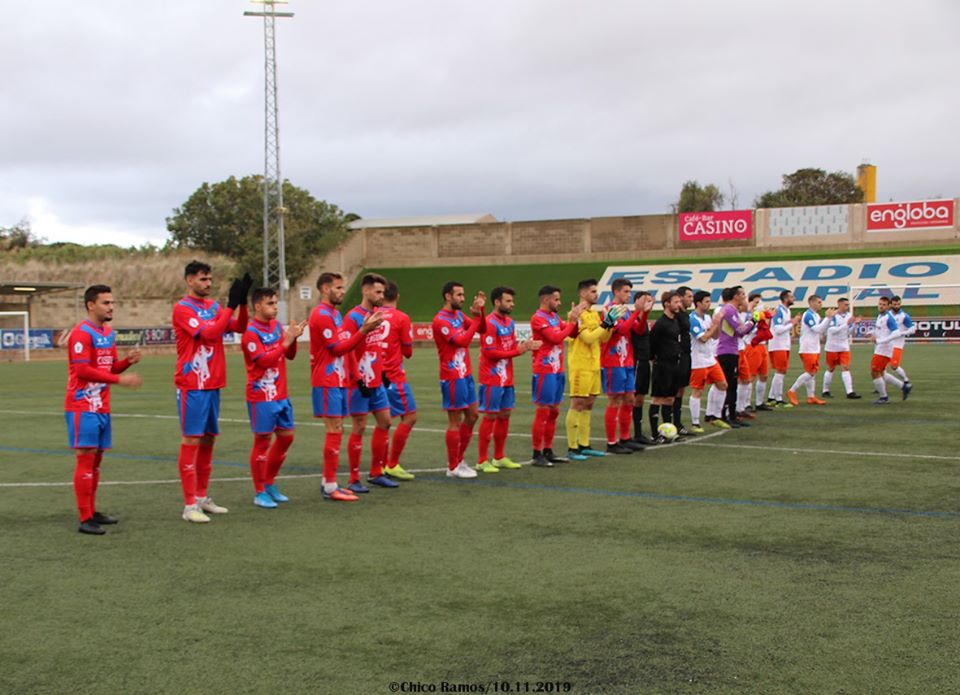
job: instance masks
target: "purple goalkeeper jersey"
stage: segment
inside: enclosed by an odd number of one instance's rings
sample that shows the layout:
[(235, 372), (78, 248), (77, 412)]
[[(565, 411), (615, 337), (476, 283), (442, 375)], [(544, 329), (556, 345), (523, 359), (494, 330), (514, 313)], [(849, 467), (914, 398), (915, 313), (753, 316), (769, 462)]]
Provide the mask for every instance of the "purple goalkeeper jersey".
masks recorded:
[(718, 337), (717, 354), (739, 354), (738, 337), (749, 333), (754, 325), (753, 321), (742, 322), (738, 310), (730, 303), (726, 303), (719, 318), (722, 322)]

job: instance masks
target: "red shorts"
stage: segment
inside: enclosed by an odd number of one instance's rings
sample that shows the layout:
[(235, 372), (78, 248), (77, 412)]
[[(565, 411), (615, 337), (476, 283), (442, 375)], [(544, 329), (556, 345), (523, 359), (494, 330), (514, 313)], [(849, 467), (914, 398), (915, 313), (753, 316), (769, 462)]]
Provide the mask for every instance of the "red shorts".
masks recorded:
[(804, 369), (807, 373), (816, 374), (819, 370), (820, 354), (800, 354)]
[(711, 367), (692, 369), (690, 377), (690, 388), (697, 390), (702, 390), (708, 384), (725, 383), (725, 376), (719, 364), (715, 362)]
[(850, 354), (849, 350), (844, 352), (826, 352), (826, 364), (829, 370), (832, 370), (838, 366), (849, 367), (850, 363)]
[(747, 353), (747, 348), (739, 352), (738, 371), (738, 380), (745, 383), (750, 381), (752, 377), (752, 369), (751, 369)]
[(871, 371), (876, 372), (883, 372), (891, 360), (891, 357), (883, 356), (884, 355), (874, 354), (871, 360)]
[(890, 360), (889, 365), (892, 369), (896, 369), (900, 366), (903, 350), (902, 348), (893, 347), (893, 354)]
[(786, 372), (789, 367), (790, 352), (786, 350), (769, 351), (770, 363), (771, 367), (776, 371), (781, 372)]
[(769, 370), (768, 354), (766, 345), (761, 343), (755, 346), (747, 346), (747, 357), (749, 364), (750, 372), (752, 376), (760, 376), (767, 377)]

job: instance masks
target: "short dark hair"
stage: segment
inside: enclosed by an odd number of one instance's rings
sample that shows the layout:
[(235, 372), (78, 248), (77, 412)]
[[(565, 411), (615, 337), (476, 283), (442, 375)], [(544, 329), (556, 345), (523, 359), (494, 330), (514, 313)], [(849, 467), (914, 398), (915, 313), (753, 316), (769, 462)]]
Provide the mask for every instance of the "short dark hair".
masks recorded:
[(692, 291), (692, 288), (691, 288), (687, 286), (681, 286), (675, 291), (681, 296), (685, 295), (687, 291)]
[(399, 294), (399, 289), (397, 283), (393, 281), (389, 281), (385, 284), (384, 293), (384, 299), (388, 301), (394, 301), (398, 298)]
[(792, 290), (784, 290), (780, 292), (779, 297), (781, 301), (785, 300), (788, 295), (792, 294)]
[(344, 278), (341, 274), (334, 272), (324, 272), (318, 277), (316, 285), (318, 290), (322, 289), (323, 286), (330, 285), (336, 280), (341, 280)]
[(491, 301), (496, 301), (502, 298), (503, 295), (507, 294), (512, 296), (516, 296), (516, 292), (512, 287), (506, 286), (498, 286), (493, 288), (491, 292)]
[(84, 305), (86, 310), (88, 303), (95, 302), (100, 294), (111, 293), (112, 291), (110, 287), (106, 285), (101, 284), (91, 286), (86, 289), (84, 295)]
[(661, 303), (665, 306), (673, 297), (678, 296), (678, 292), (671, 290), (666, 290), (661, 295)]
[(891, 298), (885, 295), (882, 295), (878, 297), (879, 302), (880, 301), (884, 301), (890, 304)]
[(616, 291), (623, 287), (628, 287), (633, 288), (633, 283), (629, 279), (624, 277), (621, 277), (616, 279), (612, 282), (611, 287), (612, 291)]
[(821, 300), (822, 302), (822, 298), (818, 295), (814, 294), (809, 297), (808, 298), (808, 304), (814, 300)]
[(636, 301), (636, 299), (641, 297), (652, 296), (650, 292), (645, 290), (638, 290), (634, 295), (634, 301)]
[(699, 304), (702, 300), (711, 296), (710, 293), (702, 290), (701, 290), (694, 293), (693, 300), (695, 304)]
[(840, 303), (838, 302), (849, 302), (849, 299), (846, 297), (842, 297), (837, 300), (838, 304)]
[(448, 294), (452, 294), (453, 290), (457, 287), (464, 287), (462, 283), (455, 281), (448, 281), (443, 285), (442, 290), (442, 296), (444, 297)]
[(538, 291), (538, 297), (542, 297), (550, 295), (557, 292), (561, 292), (560, 288), (550, 285), (543, 285)]
[(899, 295), (895, 295), (890, 298), (890, 300), (891, 302), (896, 301), (902, 301), (901, 297)]
[(736, 288), (732, 287), (727, 287), (722, 289), (721, 295), (722, 301), (726, 302), (730, 301), (736, 296), (737, 292)]
[(584, 290), (589, 288), (598, 284), (598, 280), (594, 278), (590, 278), (579, 281), (577, 287), (578, 291)]
[(185, 278), (199, 274), (200, 272), (211, 273), (212, 269), (210, 265), (201, 261), (193, 260), (185, 266), (184, 273)]
[(251, 302), (255, 305), (265, 299), (272, 297), (277, 296), (277, 292), (273, 289), (268, 287), (261, 287), (253, 290), (251, 297)]
[(748, 301), (752, 301), (755, 299), (762, 299), (762, 295), (759, 293), (754, 292), (756, 293), (751, 293), (748, 297)]
[(361, 287), (370, 286), (376, 284), (381, 284), (385, 286), (387, 281), (383, 276), (375, 273), (368, 273), (363, 276), (361, 280)]

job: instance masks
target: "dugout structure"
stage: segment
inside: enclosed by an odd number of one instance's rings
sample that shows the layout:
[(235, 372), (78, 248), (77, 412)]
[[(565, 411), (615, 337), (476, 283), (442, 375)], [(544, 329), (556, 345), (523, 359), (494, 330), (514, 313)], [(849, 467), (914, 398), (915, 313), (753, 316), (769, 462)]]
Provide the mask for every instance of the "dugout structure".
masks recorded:
[(39, 295), (50, 293), (82, 290), (84, 286), (76, 283), (22, 282), (0, 280), (0, 359), (17, 360), (21, 359), (30, 361), (30, 344), (31, 308), (32, 300)]

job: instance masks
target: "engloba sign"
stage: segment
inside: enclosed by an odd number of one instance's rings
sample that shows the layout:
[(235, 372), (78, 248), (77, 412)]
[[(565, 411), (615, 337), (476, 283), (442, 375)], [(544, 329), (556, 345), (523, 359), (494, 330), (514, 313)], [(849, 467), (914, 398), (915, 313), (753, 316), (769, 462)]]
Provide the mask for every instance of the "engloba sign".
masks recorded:
[(740, 240), (753, 238), (753, 213), (749, 210), (684, 213), (678, 214), (678, 233), (680, 242), (691, 242), (721, 240)]
[[(959, 288), (939, 287), (934, 285), (960, 285), (960, 253), (916, 256), (876, 257), (866, 258), (744, 262), (692, 262), (680, 264), (615, 266), (608, 266), (599, 282), (600, 304), (610, 301), (612, 281), (622, 276), (632, 281), (634, 290), (648, 290), (658, 298), (663, 291), (684, 285), (711, 292), (714, 302), (718, 301), (723, 287), (742, 285), (749, 293), (760, 292), (764, 302), (776, 302), (781, 291), (789, 290), (794, 293), (798, 307), (804, 307), (808, 296), (816, 293), (827, 301), (848, 295), (857, 306), (867, 302), (875, 305), (877, 297), (900, 295), (906, 305), (958, 305)], [(852, 287), (860, 288), (854, 293), (850, 292)]]
[(939, 200), (916, 201), (897, 203), (873, 204), (867, 205), (867, 231), (893, 231), (925, 229), (950, 228), (954, 226), (954, 200)]

